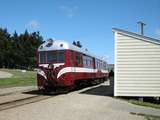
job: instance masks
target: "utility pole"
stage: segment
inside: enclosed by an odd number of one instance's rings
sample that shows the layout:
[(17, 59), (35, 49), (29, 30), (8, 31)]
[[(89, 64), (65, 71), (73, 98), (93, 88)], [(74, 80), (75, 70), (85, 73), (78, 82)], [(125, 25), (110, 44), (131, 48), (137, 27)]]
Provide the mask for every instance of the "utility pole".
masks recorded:
[(136, 23), (140, 25), (141, 32), (141, 35), (144, 35), (144, 27), (146, 24), (144, 22), (140, 21)]

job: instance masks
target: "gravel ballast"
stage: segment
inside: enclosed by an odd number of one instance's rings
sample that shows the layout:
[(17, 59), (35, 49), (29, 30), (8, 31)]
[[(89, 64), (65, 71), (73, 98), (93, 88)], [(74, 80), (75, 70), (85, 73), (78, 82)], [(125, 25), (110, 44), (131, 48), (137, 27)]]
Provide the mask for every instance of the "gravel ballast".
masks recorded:
[(105, 83), (100, 85), (83, 89), (81, 90), (71, 92), (67, 94), (58, 95), (38, 102), (28, 104), (10, 109), (2, 111), (0, 111), (0, 120), (144, 120), (144, 117), (130, 114), (131, 112), (135, 113), (139, 113), (148, 114), (148, 113), (156, 115), (160, 115), (160, 110), (158, 109), (149, 108), (135, 105), (131, 104), (126, 101), (121, 100), (110, 97), (110, 92), (109, 94), (110, 87)]

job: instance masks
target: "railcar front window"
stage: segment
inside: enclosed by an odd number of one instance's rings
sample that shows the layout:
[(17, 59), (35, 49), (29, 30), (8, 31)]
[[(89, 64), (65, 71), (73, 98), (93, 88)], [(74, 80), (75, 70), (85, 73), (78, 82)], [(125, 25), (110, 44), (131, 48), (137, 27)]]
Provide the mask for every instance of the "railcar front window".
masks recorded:
[(45, 52), (40, 52), (39, 55), (39, 62), (41, 63), (45, 63), (46, 59), (45, 54)]
[(48, 63), (52, 62), (56, 62), (56, 52), (50, 51), (48, 51), (47, 54), (47, 62), (50, 62)]
[(39, 63), (58, 63), (65, 62), (65, 52), (63, 51), (48, 51), (44, 52), (40, 52), (39, 55)]
[(64, 56), (64, 51), (59, 51), (58, 54), (58, 62), (64, 62), (65, 57)]

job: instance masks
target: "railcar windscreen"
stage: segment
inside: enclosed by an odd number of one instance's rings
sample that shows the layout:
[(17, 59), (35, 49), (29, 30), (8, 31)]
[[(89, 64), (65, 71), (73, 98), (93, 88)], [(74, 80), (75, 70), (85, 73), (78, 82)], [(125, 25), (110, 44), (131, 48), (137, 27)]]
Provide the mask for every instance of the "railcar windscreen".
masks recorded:
[(60, 62), (64, 62), (64, 51), (59, 51), (57, 56), (58, 58), (58, 60), (56, 61)]
[(44, 51), (46, 52), (42, 51), (44, 52), (39, 52), (39, 63), (60, 63), (65, 62), (65, 54), (64, 50), (60, 50), (62, 51)]
[(45, 63), (46, 61), (45, 52), (40, 52), (39, 55), (39, 63)]
[(48, 51), (47, 54), (47, 62), (50, 62), (48, 63), (52, 62), (56, 62), (57, 61), (57, 57), (56, 52), (50, 51)]

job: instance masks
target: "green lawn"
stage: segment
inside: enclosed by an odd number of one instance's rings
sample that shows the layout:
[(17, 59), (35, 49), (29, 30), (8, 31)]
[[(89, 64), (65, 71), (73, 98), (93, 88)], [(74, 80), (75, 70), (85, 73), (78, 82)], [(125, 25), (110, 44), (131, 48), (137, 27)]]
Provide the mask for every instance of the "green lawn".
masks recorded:
[(22, 86), (36, 85), (36, 72), (31, 71), (27, 71), (23, 73), (21, 70), (15, 69), (0, 69), (0, 71), (5, 71), (10, 73), (14, 75), (10, 78), (0, 78), (0, 88), (7, 87)]
[(137, 105), (148, 107), (159, 109), (160, 109), (160, 101), (157, 101), (152, 98), (153, 99), (145, 99), (144, 97), (144, 101), (142, 101), (137, 98), (133, 98), (129, 97), (131, 98), (127, 97), (129, 98), (125, 97), (126, 98), (122, 97), (115, 97), (113, 98), (124, 100), (130, 103)]
[(146, 120), (160, 120), (160, 116), (147, 115), (144, 116)]
[(139, 100), (131, 99), (129, 101), (130, 103), (143, 106), (150, 107), (158, 109), (160, 109), (160, 104), (153, 103), (149, 102), (144, 102)]

